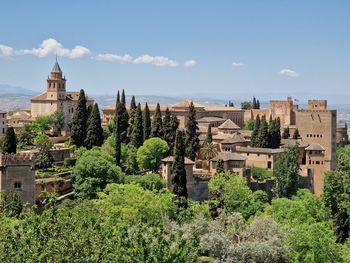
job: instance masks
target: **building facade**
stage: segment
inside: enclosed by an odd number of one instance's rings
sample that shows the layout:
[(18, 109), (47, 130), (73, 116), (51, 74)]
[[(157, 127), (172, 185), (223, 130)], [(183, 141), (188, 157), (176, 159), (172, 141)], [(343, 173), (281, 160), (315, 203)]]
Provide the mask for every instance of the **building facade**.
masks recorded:
[(29, 154), (17, 153), (18, 154), (4, 155), (0, 155), (0, 191), (18, 191), (21, 195), (23, 204), (33, 205), (35, 201), (35, 179), (34, 164), (34, 160)]
[(7, 127), (7, 113), (2, 111), (0, 111), (0, 137), (4, 135), (6, 133)]

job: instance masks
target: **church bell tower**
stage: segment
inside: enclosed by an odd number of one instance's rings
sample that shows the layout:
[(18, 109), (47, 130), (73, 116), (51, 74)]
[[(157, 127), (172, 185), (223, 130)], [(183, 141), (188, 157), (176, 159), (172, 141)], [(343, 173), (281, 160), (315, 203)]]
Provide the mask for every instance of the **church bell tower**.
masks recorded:
[(62, 76), (62, 71), (57, 61), (57, 57), (56, 56), (56, 61), (54, 66), (47, 80), (47, 99), (50, 100), (65, 100), (66, 98), (66, 81), (65, 77)]

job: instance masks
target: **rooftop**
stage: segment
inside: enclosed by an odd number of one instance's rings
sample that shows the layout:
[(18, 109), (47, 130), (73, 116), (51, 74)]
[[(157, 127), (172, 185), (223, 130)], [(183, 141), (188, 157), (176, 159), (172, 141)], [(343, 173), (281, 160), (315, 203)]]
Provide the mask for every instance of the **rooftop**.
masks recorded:
[(234, 130), (238, 130), (241, 128), (230, 119), (227, 119), (224, 123), (219, 126), (218, 129)]
[(281, 148), (274, 149), (270, 148), (264, 148), (246, 147), (237, 147), (236, 150), (236, 152), (249, 153), (255, 153), (268, 154), (272, 154), (283, 153), (285, 150)]
[(308, 150), (321, 151), (325, 151), (325, 148), (321, 145), (317, 143), (313, 143), (311, 144), (305, 149)]
[[(162, 162), (173, 162), (174, 158), (173, 156), (169, 156), (167, 157), (162, 159)], [(185, 158), (185, 164), (192, 164), (192, 165), (196, 162), (194, 162), (188, 158), (186, 156)]]
[(228, 138), (223, 140), (221, 143), (224, 144), (232, 144), (241, 142), (245, 142), (247, 141), (243, 135), (241, 134), (235, 134), (232, 138)]
[(245, 161), (247, 158), (238, 153), (232, 152), (220, 152), (218, 155), (211, 159), (213, 161), (219, 161), (217, 160), (222, 159), (224, 161)]

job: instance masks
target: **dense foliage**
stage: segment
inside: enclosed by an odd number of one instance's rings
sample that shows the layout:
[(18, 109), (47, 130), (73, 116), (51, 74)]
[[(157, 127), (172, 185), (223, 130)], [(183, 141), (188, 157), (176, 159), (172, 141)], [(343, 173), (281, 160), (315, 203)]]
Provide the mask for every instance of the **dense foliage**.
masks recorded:
[(188, 112), (188, 121), (186, 130), (185, 141), (185, 145), (186, 147), (185, 152), (187, 157), (193, 161), (195, 160), (197, 152), (199, 149), (199, 136), (197, 130), (198, 132), (198, 124), (196, 118), (196, 111), (193, 102), (191, 101)]
[(84, 146), (87, 130), (87, 125), (88, 113), (87, 109), (86, 98), (84, 90), (80, 90), (77, 106), (76, 107), (73, 114), (71, 126), (71, 137), (72, 143), (79, 147)]
[(4, 140), (2, 144), (2, 153), (5, 154), (12, 154), (16, 153), (17, 145), (17, 141), (15, 132), (13, 128), (14, 127), (8, 127), (5, 134)]
[(138, 149), (137, 154), (137, 161), (139, 165), (140, 170), (150, 170), (156, 172), (157, 172), (160, 166), (162, 157), (166, 157), (163, 155), (168, 151), (168, 147), (167, 143), (163, 140), (159, 138), (155, 137), (157, 138), (151, 138), (145, 141), (142, 146)]

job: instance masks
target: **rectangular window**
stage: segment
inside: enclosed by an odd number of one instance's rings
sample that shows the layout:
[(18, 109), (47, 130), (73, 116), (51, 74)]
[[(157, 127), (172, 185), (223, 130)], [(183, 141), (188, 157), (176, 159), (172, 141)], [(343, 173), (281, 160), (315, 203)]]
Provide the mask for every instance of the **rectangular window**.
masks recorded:
[(272, 168), (272, 164), (271, 161), (268, 161), (267, 164), (267, 168), (270, 169)]

